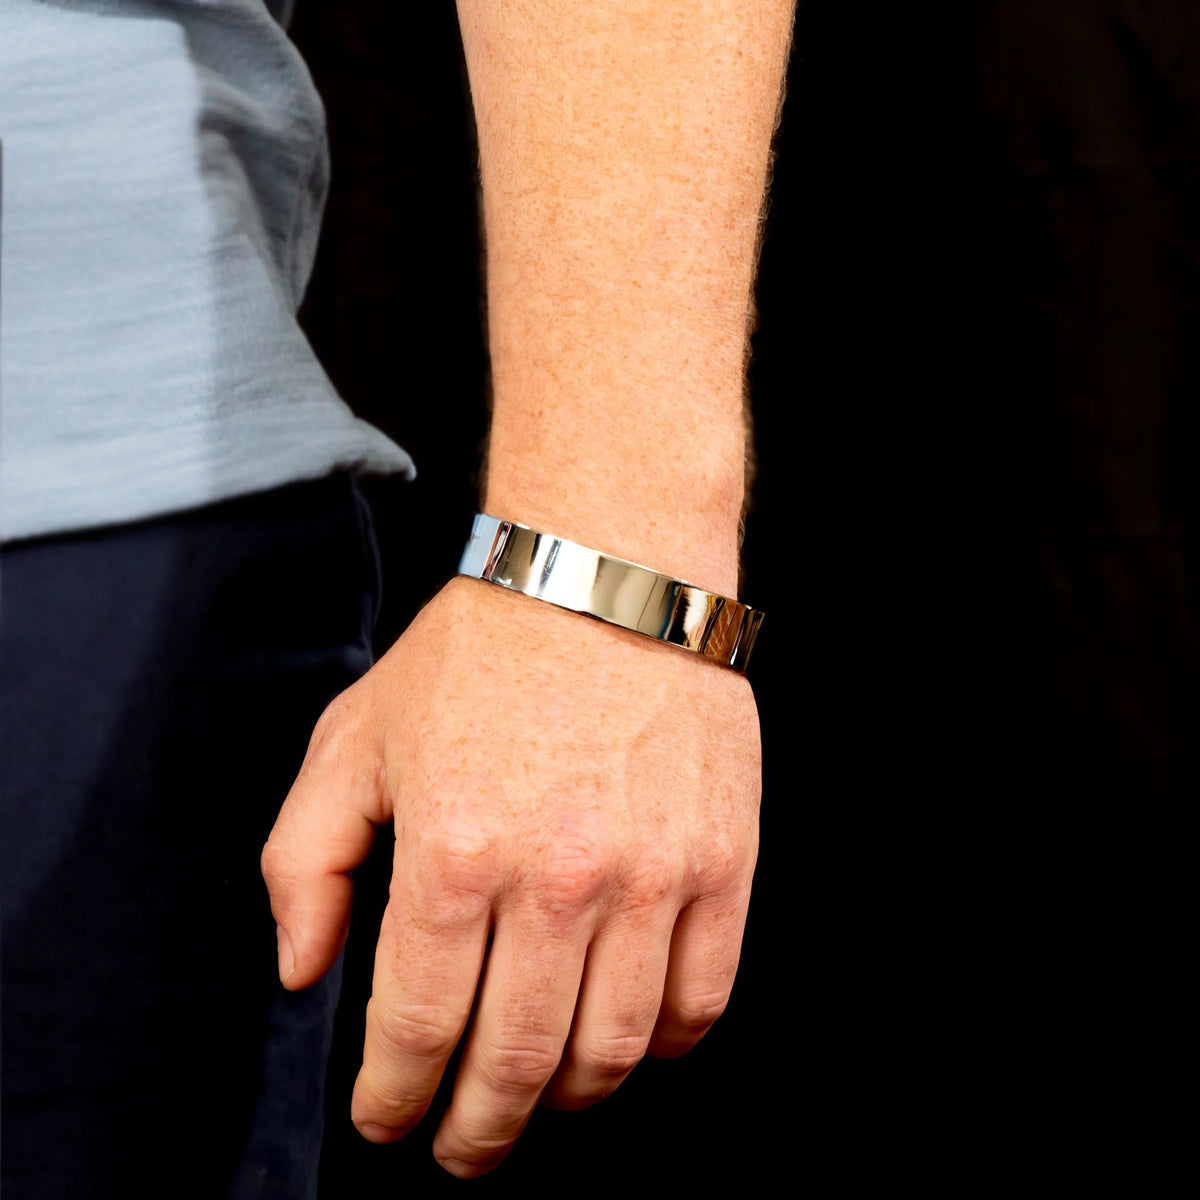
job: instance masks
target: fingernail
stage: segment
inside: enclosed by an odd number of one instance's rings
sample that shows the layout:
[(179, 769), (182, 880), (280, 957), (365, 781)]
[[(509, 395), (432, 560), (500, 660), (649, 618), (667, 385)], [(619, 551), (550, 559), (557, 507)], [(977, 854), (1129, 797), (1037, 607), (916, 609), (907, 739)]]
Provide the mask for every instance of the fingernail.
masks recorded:
[(286, 982), (294, 972), (295, 968), (293, 951), (289, 936), (281, 925), (277, 925), (278, 968), (281, 982)]

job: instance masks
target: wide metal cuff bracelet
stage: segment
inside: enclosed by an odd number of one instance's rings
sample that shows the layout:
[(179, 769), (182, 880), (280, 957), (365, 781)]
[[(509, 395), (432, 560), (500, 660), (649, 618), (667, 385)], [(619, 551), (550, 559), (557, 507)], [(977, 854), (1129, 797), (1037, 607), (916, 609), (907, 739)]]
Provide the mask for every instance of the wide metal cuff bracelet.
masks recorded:
[(744, 671), (764, 614), (740, 603), (659, 574), (643, 566), (607, 555), (516, 523), (478, 513), (458, 568), (460, 572), (695, 652), (725, 666)]

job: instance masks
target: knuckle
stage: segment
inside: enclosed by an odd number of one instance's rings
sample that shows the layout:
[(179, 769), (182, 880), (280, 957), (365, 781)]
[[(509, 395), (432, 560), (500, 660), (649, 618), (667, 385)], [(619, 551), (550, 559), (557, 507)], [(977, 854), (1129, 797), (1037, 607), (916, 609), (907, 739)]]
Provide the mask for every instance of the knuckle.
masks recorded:
[(368, 1018), (388, 1047), (404, 1057), (426, 1060), (441, 1060), (450, 1054), (459, 1037), (461, 1022), (456, 1014), (441, 1006), (388, 1004), (372, 999), (368, 1005)]
[[(470, 1163), (485, 1170), (491, 1170), (503, 1160), (511, 1149), (520, 1129), (515, 1128), (509, 1133), (498, 1134), (495, 1130), (483, 1126), (478, 1120), (465, 1122), (455, 1130), (455, 1145), (452, 1157)], [(444, 1150), (438, 1157), (442, 1160), (452, 1156)]]
[(613, 1034), (600, 1037), (580, 1047), (576, 1054), (577, 1064), (585, 1074), (609, 1080), (618, 1080), (628, 1074), (645, 1056), (649, 1042), (649, 1035)]
[(554, 852), (543, 859), (536, 869), (531, 882), (541, 902), (550, 911), (575, 911), (589, 905), (598, 897), (609, 875), (604, 857), (593, 845), (579, 844), (556, 847)]
[(496, 857), (493, 840), (475, 829), (450, 828), (437, 831), (422, 849), (423, 859), (428, 863), (440, 889), (452, 895), (490, 900), (495, 889), (497, 876)]
[(269, 891), (273, 894), (296, 883), (298, 875), (296, 865), (292, 856), (277, 840), (271, 839), (264, 846), (260, 856), (260, 869)]
[(681, 1032), (698, 1037), (714, 1024), (727, 1008), (729, 997), (729, 990), (685, 996), (675, 1005), (671, 1014), (673, 1023)]
[(344, 760), (351, 751), (349, 746), (357, 739), (360, 713), (358, 707), (350, 689), (341, 693), (330, 702), (316, 722), (310, 739), (304, 766), (311, 768), (316, 763), (335, 765)]
[(753, 843), (748, 844), (746, 838), (730, 831), (724, 835), (715, 836), (706, 844), (705, 855), (699, 872), (698, 889), (701, 893), (709, 894), (734, 890), (752, 873), (756, 852)]
[(425, 1088), (404, 1077), (386, 1069), (386, 1065), (368, 1055), (356, 1081), (351, 1107), (354, 1121), (359, 1125), (367, 1123), (381, 1125), (394, 1133), (405, 1134), (418, 1124), (427, 1109), (432, 1097), (432, 1087)]
[(561, 1055), (561, 1048), (549, 1037), (538, 1038), (530, 1036), (520, 1041), (496, 1044), (481, 1050), (481, 1069), (491, 1087), (502, 1094), (525, 1093), (537, 1093), (548, 1083), (557, 1068)]
[(394, 1136), (405, 1136), (419, 1124), (428, 1107), (428, 1101), (408, 1097), (398, 1098), (364, 1092), (357, 1103), (353, 1119), (357, 1125), (370, 1124), (382, 1126)]
[[(421, 833), (411, 856), (417, 867), (415, 883), (424, 925), (437, 935), (451, 935), (486, 919), (501, 882), (492, 841), (475, 831), (459, 833), (449, 829)], [(406, 878), (393, 874), (389, 913), (404, 912), (411, 898), (406, 890), (410, 885)]]
[(636, 863), (626, 874), (622, 882), (625, 902), (635, 909), (655, 909), (684, 890), (687, 868), (681, 856), (647, 850), (637, 859)]

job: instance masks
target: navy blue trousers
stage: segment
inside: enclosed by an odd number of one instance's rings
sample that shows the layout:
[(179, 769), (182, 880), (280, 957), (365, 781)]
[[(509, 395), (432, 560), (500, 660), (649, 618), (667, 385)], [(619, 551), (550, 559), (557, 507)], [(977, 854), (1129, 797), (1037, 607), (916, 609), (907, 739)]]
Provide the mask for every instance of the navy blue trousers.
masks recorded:
[(339, 972), (302, 994), (284, 993), (276, 978), (274, 925), (258, 866), (259, 853), (300, 763), (314, 722), (328, 701), (367, 669), (379, 579), (369, 517), (351, 481), (337, 476), (161, 520), (8, 546), (3, 554), (0, 654), (3, 1102), (0, 1155), (5, 1200), (131, 1196), (298, 1197), (315, 1194), (324, 1074)]

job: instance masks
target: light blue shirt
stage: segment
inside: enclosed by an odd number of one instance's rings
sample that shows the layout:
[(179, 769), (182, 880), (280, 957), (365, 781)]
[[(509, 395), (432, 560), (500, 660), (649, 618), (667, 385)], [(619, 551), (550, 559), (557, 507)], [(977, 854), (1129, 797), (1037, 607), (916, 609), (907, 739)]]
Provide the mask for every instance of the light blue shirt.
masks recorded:
[(312, 266), (329, 171), (322, 106), (305, 66), (283, 29), (287, 0), (0, 0), (0, 139), (4, 142), (0, 199), (0, 537), (11, 539), (149, 517), (344, 469), (412, 473), (409, 456), (377, 430), (353, 416), (330, 383), (294, 319)]

